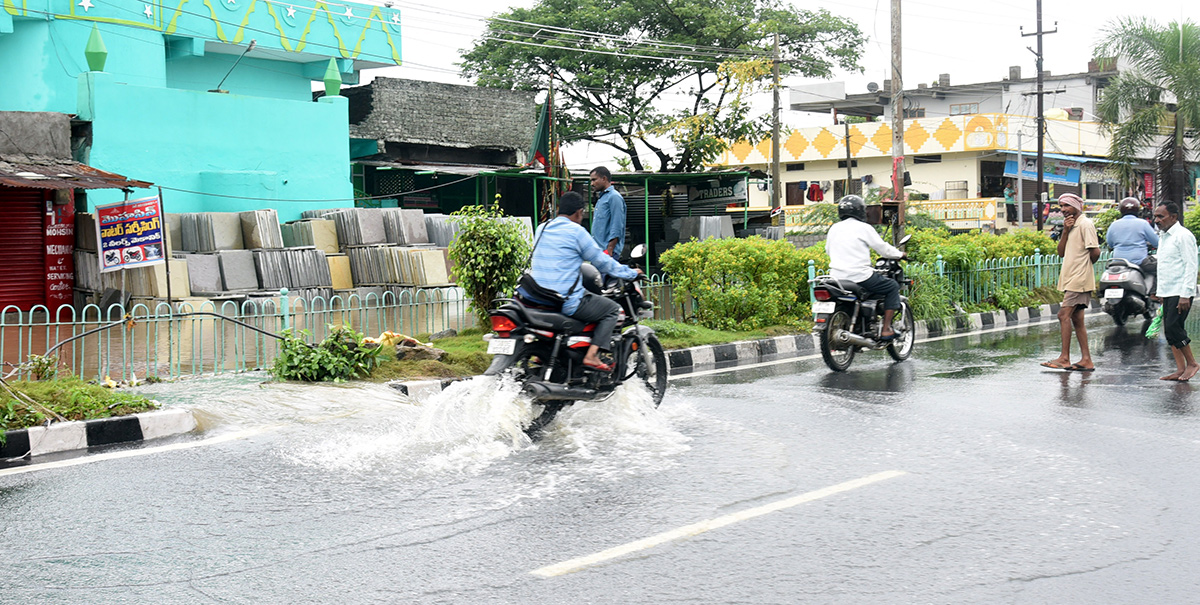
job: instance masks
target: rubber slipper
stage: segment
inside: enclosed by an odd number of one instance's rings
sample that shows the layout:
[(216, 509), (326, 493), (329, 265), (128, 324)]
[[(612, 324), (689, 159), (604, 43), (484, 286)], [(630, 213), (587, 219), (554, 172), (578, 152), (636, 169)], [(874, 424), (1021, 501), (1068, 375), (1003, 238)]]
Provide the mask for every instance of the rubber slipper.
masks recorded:
[(1076, 363), (1064, 368), (1070, 371), (1089, 372), (1096, 370), (1094, 367), (1088, 368), (1084, 367), (1077, 363)]
[(608, 373), (613, 371), (614, 367), (614, 364), (608, 364), (592, 365), (585, 362), (582, 364), (584, 368), (589, 370)]
[(1065, 370), (1070, 369), (1070, 365), (1061, 365), (1050, 361), (1040, 363), (1041, 366), (1047, 368)]
[(876, 340), (881, 343), (894, 341), (900, 334), (894, 333), (891, 335), (886, 336), (882, 336)]

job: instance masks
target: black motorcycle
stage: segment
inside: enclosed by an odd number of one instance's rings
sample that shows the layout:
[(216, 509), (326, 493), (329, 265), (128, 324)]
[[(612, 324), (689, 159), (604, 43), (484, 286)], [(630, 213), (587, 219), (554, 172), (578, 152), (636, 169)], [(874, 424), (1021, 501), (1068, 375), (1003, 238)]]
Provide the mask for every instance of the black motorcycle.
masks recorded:
[[(551, 422), (560, 410), (577, 401), (593, 401), (609, 397), (617, 387), (631, 379), (642, 380), (651, 393), (655, 406), (660, 405), (667, 386), (668, 366), (664, 349), (653, 330), (638, 323), (653, 316), (653, 303), (646, 301), (638, 280), (606, 279), (592, 265), (584, 264), (580, 281), (588, 291), (615, 300), (621, 307), (617, 332), (609, 349), (615, 355), (613, 372), (607, 373), (584, 367), (582, 361), (593, 340), (595, 324), (586, 324), (554, 310), (520, 298), (504, 299), (502, 305), (489, 313), (493, 333), (486, 335), (489, 354), (496, 355), (484, 375), (510, 374), (522, 387), (522, 392), (543, 408), (526, 430), (531, 436)], [(632, 256), (635, 260), (643, 256), (643, 246), (635, 246)]]
[[(901, 309), (893, 316), (893, 328), (897, 336), (890, 340), (880, 340), (884, 311), (882, 298), (866, 292), (856, 283), (827, 276), (819, 276), (815, 280), (813, 310), (815, 322), (814, 330), (818, 336), (822, 358), (830, 369), (840, 372), (849, 368), (858, 350), (886, 350), (895, 361), (905, 361), (911, 354), (915, 340), (915, 324), (907, 297), (901, 295)], [(906, 279), (900, 260), (880, 258), (876, 263), (875, 272), (898, 282), (902, 287), (911, 285), (913, 281)], [(907, 235), (899, 244), (902, 249), (909, 239)]]

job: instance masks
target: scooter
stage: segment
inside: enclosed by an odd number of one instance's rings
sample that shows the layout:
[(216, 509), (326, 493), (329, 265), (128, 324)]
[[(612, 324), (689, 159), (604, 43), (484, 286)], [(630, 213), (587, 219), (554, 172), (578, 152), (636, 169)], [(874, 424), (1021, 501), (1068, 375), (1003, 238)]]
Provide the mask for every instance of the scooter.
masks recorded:
[[(830, 276), (820, 276), (815, 279), (813, 311), (815, 320), (814, 330), (818, 336), (822, 358), (831, 370), (841, 372), (849, 368), (858, 350), (886, 350), (895, 361), (905, 361), (911, 354), (915, 340), (915, 323), (907, 297), (901, 295), (901, 308), (893, 318), (893, 327), (897, 335), (895, 339), (881, 341), (883, 310), (883, 300), (869, 295), (857, 283), (835, 279)], [(875, 271), (905, 286), (913, 284), (905, 275), (899, 260), (881, 258), (876, 262)], [(898, 245), (902, 250), (911, 236), (905, 236)]]
[(1153, 287), (1154, 276), (1145, 274), (1139, 266), (1119, 258), (1114, 258), (1109, 263), (1101, 278), (1100, 288), (1104, 311), (1111, 316), (1116, 326), (1124, 325), (1130, 317), (1141, 315), (1148, 320), (1154, 316), (1160, 303), (1151, 299), (1149, 293)]

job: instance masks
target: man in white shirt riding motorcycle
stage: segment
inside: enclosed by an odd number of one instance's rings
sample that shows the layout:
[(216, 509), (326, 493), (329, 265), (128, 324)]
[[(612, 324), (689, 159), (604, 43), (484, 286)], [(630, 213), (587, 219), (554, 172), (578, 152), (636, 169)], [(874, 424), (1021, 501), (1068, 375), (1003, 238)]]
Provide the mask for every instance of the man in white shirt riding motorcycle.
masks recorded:
[(868, 292), (882, 297), (884, 301), (884, 313), (880, 341), (886, 342), (897, 338), (892, 326), (893, 316), (901, 307), (900, 284), (874, 271), (870, 255), (872, 249), (882, 257), (892, 259), (907, 258), (902, 251), (884, 241), (874, 228), (866, 222), (866, 212), (864, 200), (856, 195), (848, 195), (841, 198), (838, 203), (839, 222), (830, 227), (827, 236), (826, 250), (830, 259), (830, 275), (836, 279), (854, 282)]

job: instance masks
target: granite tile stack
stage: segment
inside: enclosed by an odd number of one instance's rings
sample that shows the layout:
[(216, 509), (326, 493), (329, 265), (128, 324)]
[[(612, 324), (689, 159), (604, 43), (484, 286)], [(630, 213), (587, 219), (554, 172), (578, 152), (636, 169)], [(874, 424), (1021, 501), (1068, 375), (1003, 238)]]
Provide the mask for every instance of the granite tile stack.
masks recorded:
[(196, 296), (217, 296), (223, 294), (225, 289), (222, 277), (220, 259), (215, 255), (193, 254), (185, 254), (184, 258), (188, 267), (189, 281), (191, 293)]
[(701, 241), (712, 238), (732, 238), (734, 234), (732, 222), (732, 218), (728, 216), (695, 216), (691, 217), (683, 217), (680, 222), (679, 233), (679, 242), (686, 242), (694, 238)]

